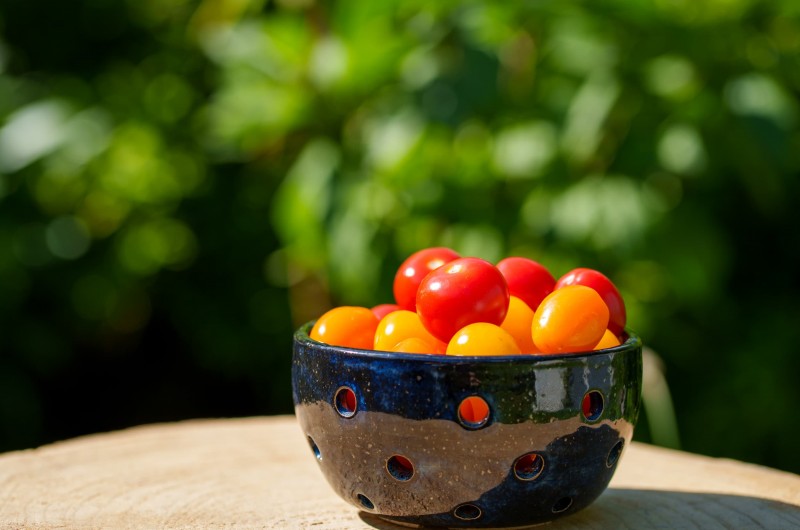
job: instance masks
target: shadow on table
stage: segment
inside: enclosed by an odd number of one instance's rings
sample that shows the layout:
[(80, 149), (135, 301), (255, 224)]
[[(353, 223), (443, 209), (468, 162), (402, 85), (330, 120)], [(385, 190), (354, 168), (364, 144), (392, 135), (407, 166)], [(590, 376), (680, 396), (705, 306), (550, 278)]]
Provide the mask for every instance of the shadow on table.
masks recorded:
[[(550, 530), (613, 529), (629, 529), (646, 530), (674, 528), (769, 529), (800, 529), (800, 507), (768, 499), (726, 494), (700, 493), (653, 490), (609, 488), (595, 503), (574, 515), (555, 521), (543, 527)], [(397, 530), (404, 527), (390, 523), (368, 513), (360, 512), (361, 520), (379, 530)], [(542, 524), (529, 528), (543, 528)]]

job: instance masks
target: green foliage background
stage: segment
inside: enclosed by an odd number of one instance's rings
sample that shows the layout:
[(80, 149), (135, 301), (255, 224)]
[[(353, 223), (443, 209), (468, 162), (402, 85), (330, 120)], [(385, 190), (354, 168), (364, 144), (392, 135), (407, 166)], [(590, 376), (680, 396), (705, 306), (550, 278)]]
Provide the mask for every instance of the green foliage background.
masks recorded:
[(559, 276), (575, 266), (597, 267), (616, 281), (628, 303), (630, 325), (661, 358), (674, 405), (678, 429), (660, 437), (645, 416), (636, 438), (800, 471), (796, 448), (800, 329), (798, 300), (800, 4), (792, 0), (654, 0), (491, 2), (252, 0), (82, 0), (74, 2), (5, 0), (0, 10), (0, 450), (27, 447), (82, 433), (186, 417), (291, 412), (289, 361), (292, 329), (336, 303), (369, 305), (390, 301), (393, 272), (405, 256), (424, 246), (443, 245), (494, 261), (511, 254), (533, 257)]

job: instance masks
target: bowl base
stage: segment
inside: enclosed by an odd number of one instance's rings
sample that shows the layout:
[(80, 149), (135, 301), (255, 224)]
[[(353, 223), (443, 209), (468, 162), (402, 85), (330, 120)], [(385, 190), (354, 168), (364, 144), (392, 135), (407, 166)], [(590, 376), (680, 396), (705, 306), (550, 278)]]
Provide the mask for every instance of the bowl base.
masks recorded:
[(387, 516), (378, 515), (377, 517), (382, 520), (393, 525), (409, 528), (414, 528), (416, 529), (423, 528), (423, 526), (419, 524), (402, 521), (398, 521), (391, 518)]
[[(421, 524), (413, 523), (394, 519), (389, 516), (370, 514), (386, 522), (400, 527), (420, 529), (423, 528), (433, 528)], [(552, 521), (543, 521), (545, 522), (509, 527), (493, 527), (497, 530), (523, 530), (548, 525)], [(466, 525), (464, 526), (454, 526), (438, 527), (444, 530), (461, 530), (464, 528), (470, 528)], [(488, 528), (482, 528), (482, 530), (492, 530), (492, 527)], [(369, 512), (361, 512), (365, 514)]]

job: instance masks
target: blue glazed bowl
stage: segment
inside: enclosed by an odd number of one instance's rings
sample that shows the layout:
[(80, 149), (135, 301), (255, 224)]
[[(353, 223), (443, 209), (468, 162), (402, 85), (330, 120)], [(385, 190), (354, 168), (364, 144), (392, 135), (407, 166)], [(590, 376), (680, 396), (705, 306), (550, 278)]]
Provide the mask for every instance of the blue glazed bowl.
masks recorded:
[(292, 379), (296, 416), (322, 472), (337, 494), (360, 509), (400, 524), (448, 527), (512, 527), (546, 522), (575, 512), (589, 505), (605, 490), (631, 437), (640, 406), (642, 367), (640, 339), (632, 334), (618, 347), (583, 354), (470, 357), (435, 356), (352, 349), (327, 345), (308, 338), (312, 322), (299, 329), (294, 336)]

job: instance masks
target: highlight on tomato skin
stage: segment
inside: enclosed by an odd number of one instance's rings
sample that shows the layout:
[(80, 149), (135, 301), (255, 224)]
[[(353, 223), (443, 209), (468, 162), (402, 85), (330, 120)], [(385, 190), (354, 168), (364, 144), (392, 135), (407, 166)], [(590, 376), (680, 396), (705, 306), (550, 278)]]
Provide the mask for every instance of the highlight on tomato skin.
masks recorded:
[(472, 323), (483, 322), (500, 325), (508, 312), (509, 298), (508, 288), (505, 279), (497, 268), (489, 262), (479, 258), (466, 257), (457, 259), (429, 273), (423, 280), (417, 292), (416, 309), (425, 328), (438, 339), (447, 342), (460, 329)]
[(532, 325), (532, 339), (542, 353), (566, 353), (591, 351), (600, 340), (609, 325), (609, 310), (600, 295), (592, 288), (581, 285), (570, 285), (556, 290), (545, 298), (535, 312)]
[(608, 327), (614, 334), (619, 335), (623, 332), (625, 327), (627, 318), (625, 305), (621, 295), (617, 288), (609, 278), (597, 270), (586, 268), (576, 268), (563, 275), (556, 283), (555, 288), (557, 290), (566, 286), (573, 285), (583, 285), (592, 288), (598, 293), (609, 309), (610, 319)]
[(420, 250), (409, 256), (401, 265), (396, 272), (393, 284), (393, 293), (397, 304), (399, 308), (411, 311), (416, 311), (416, 298), (419, 285), (428, 273), (452, 261), (461, 257), (457, 252), (446, 247), (433, 247)]
[(353, 306), (340, 306), (330, 310), (321, 316), (314, 325), (309, 335), (311, 339), (331, 345), (362, 349), (372, 349), (375, 331), (379, 323), (378, 319), (371, 310), (365, 307)]

